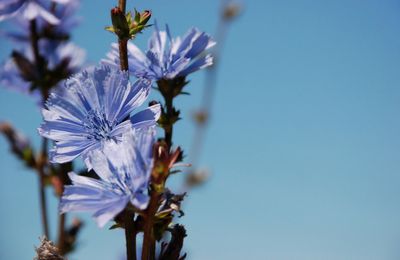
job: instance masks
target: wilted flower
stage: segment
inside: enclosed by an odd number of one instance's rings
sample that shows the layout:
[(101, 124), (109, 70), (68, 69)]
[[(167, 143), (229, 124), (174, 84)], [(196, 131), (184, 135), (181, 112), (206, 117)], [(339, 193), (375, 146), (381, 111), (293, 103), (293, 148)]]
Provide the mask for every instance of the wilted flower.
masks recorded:
[[(27, 20), (31, 20), (41, 17), (49, 23), (55, 25), (59, 23), (59, 19), (47, 10), (47, 6), (42, 1), (38, 0), (3, 0), (0, 4), (0, 21), (16, 16), (19, 16)], [(67, 3), (71, 0), (52, 0), (52, 2), (63, 4)], [(50, 2), (47, 4), (51, 4)]]
[(103, 151), (96, 150), (91, 152), (88, 158), (94, 170), (101, 180), (80, 176), (72, 172), (68, 174), (72, 181), (72, 185), (66, 186), (61, 201), (60, 208), (61, 212), (77, 211), (82, 212), (92, 212), (97, 223), (101, 228), (110, 220), (126, 208), (129, 202), (135, 207), (142, 210), (147, 207), (149, 200), (147, 192), (148, 185), (153, 162), (152, 155), (155, 132), (153, 128), (134, 130), (127, 135), (119, 144), (111, 140), (105, 143)]
[(124, 133), (128, 132), (131, 128), (138, 129), (154, 126), (160, 115), (160, 105), (158, 104), (149, 107), (142, 111), (131, 116), (129, 121), (130, 113), (141, 105), (147, 98), (151, 85), (148, 80), (139, 80), (132, 85), (129, 81), (127, 73), (117, 70), (113, 70), (106, 66), (87, 70), (73, 76), (65, 81), (65, 86), (58, 89), (51, 94), (42, 113), (45, 121), (38, 130), (41, 135), (55, 141), (55, 146), (50, 155), (52, 162), (62, 163), (70, 161), (81, 155), (88, 164), (87, 156), (90, 151), (104, 148), (104, 142), (111, 140), (117, 142), (121, 141)]
[[(163, 79), (172, 79), (178, 77), (183, 77), (193, 72), (211, 65), (212, 63), (212, 57), (210, 54), (202, 55), (204, 51), (216, 44), (209, 35), (194, 28), (190, 29), (183, 39), (179, 37), (172, 39), (167, 25), (166, 31), (160, 31), (156, 25), (155, 30), (149, 41), (148, 50), (145, 55), (137, 46), (132, 43), (128, 42), (128, 53), (129, 71), (134, 75), (139, 78), (143, 77), (156, 80)], [(118, 44), (114, 43), (111, 51), (107, 54), (107, 58), (101, 62), (109, 64), (115, 67), (119, 66)]]

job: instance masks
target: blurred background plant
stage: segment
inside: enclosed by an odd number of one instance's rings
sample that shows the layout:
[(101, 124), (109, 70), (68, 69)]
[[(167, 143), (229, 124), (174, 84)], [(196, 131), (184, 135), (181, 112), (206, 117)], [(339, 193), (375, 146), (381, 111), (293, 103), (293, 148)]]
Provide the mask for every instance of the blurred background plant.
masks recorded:
[[(400, 254), (398, 248), (400, 206), (398, 202), (400, 182), (398, 156), (400, 123), (397, 114), (399, 108), (400, 27), (399, 6), (397, 1), (317, 1), (303, 0), (277, 1), (261, 1), (247, 0), (244, 9), (228, 35), (220, 65), (211, 120), (199, 160), (194, 163), (194, 169), (205, 169), (212, 175), (204, 189), (191, 190), (184, 206), (185, 216), (179, 220), (189, 231), (185, 241), (185, 251), (190, 259), (398, 259)], [(1, 227), (0, 259), (31, 259), (34, 255), (32, 244), (39, 245), (38, 234), (43, 233), (39, 217), (36, 183), (38, 176), (30, 173), (8, 150), (7, 138), (0, 138), (0, 166), (4, 177), (0, 183)], [(176, 0), (160, 1), (132, 2), (138, 10), (150, 9), (162, 29), (167, 22), (175, 35), (182, 35), (192, 24), (216, 37), (214, 31), (218, 16), (211, 13), (220, 11), (220, 2), (211, 0), (199, 1)], [(83, 0), (79, 15), (84, 18), (81, 26), (75, 29), (72, 38), (74, 42), (88, 50), (88, 60), (97, 63), (115, 40), (114, 35), (105, 31), (99, 34), (105, 26), (110, 25), (110, 8), (115, 1), (102, 5)], [(42, 120), (34, 102), (40, 102), (40, 94), (37, 100), (0, 88), (0, 116), (25, 135), (36, 154), (41, 145), (35, 128)], [(123, 255), (123, 232), (99, 230), (86, 214), (77, 214), (85, 223), (85, 228), (79, 235), (78, 248), (69, 257), (73, 259), (104, 259), (112, 259), (117, 255)], [(192, 96), (179, 98), (177, 103), (186, 119), (201, 110), (202, 73), (191, 76), (192, 83), (187, 87)], [(181, 120), (176, 127), (174, 143), (181, 145), (188, 152), (184, 162), (190, 162), (193, 124), (188, 120)], [(57, 219), (55, 214), (58, 202), (53, 196), (53, 189), (47, 188), (49, 209), (50, 237), (57, 243)], [(1, 60), (6, 60), (17, 45), (4, 40), (0, 46)], [(152, 29), (134, 40), (144, 50)], [(170, 184), (182, 189), (182, 181), (178, 175)], [(1, 32), (11, 29), (11, 23), (1, 22)], [(154, 100), (161, 98), (155, 94)]]

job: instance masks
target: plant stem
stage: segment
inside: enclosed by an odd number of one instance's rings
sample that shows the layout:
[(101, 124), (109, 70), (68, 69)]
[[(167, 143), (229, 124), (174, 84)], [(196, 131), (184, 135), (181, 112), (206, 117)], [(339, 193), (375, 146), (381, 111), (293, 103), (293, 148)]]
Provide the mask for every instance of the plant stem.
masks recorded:
[(126, 246), (127, 260), (136, 260), (136, 235), (134, 217), (134, 213), (133, 213), (126, 211), (124, 215), (125, 233), (126, 242)]
[(47, 139), (43, 137), (42, 143), (42, 147), (39, 160), (38, 161), (37, 169), (39, 176), (39, 196), (40, 204), (41, 216), (44, 234), (48, 239), (49, 237), (49, 230), (47, 212), (47, 206), (45, 190), (44, 182), (45, 178), (45, 172), (44, 170), (47, 159)]
[[(125, 229), (126, 246), (127, 260), (136, 260), (136, 234), (134, 218), (134, 213), (126, 211), (123, 218)], [(128, 60), (128, 54), (127, 49), (128, 39), (119, 39), (118, 41), (119, 47), (120, 67), (122, 71), (128, 71), (129, 67)], [(125, 16), (126, 10), (126, 0), (118, 0), (118, 6), (121, 11)]]
[(126, 10), (126, 0), (119, 0), (118, 5), (119, 9), (125, 14)]
[[(120, 64), (121, 70), (126, 71), (128, 71), (129, 67), (128, 63), (128, 59), (127, 46), (128, 40), (126, 39), (119, 39), (118, 44), (119, 42), (119, 48)], [(126, 0), (119, 0), (118, 8), (119, 6), (119, 8), (123, 13), (125, 16), (126, 10)]]
[(30, 40), (33, 53), (34, 59), (36, 65), (39, 65), (40, 61), (40, 56), (38, 44), (37, 23), (36, 25), (36, 19), (34, 19), (30, 21)]
[(154, 220), (154, 216), (157, 210), (159, 198), (159, 194), (155, 191), (153, 190), (151, 193), (150, 202), (148, 207), (145, 213), (146, 214), (144, 228), (142, 255), (142, 260), (154, 260), (155, 258), (155, 241), (153, 231)]
[(231, 1), (227, 0), (221, 0), (221, 16), (217, 25), (216, 32), (216, 42), (218, 43), (213, 52), (214, 64), (206, 70), (206, 75), (201, 104), (200, 112), (205, 114), (206, 120), (196, 126), (193, 138), (190, 151), (192, 167), (195, 171), (200, 157), (206, 135), (206, 131), (209, 123), (213, 108), (217, 84), (218, 69), (220, 60), (225, 43), (228, 31), (230, 25), (230, 21), (226, 20), (223, 16), (223, 12), (228, 6)]
[[(142, 255), (142, 260), (151, 260), (155, 259), (155, 241), (153, 228), (154, 224), (154, 217), (157, 211), (159, 205), (160, 193), (153, 189), (149, 189), (150, 197), (150, 201), (147, 209), (145, 212), (145, 217), (143, 242)], [(172, 145), (173, 127), (174, 122), (171, 121), (174, 116), (174, 109), (173, 104), (174, 94), (174, 83), (167, 81), (158, 81), (159, 88), (166, 91), (159, 91), (161, 92), (165, 102), (165, 110), (166, 121), (169, 123), (163, 127), (165, 134), (164, 139), (166, 143), (169, 150), (171, 150)]]
[[(172, 145), (173, 127), (173, 123), (170, 123), (165, 129), (164, 127), (165, 135), (165, 141), (167, 144), (169, 149), (171, 150)], [(166, 114), (169, 119), (173, 116), (173, 97), (169, 97), (165, 96), (164, 98), (165, 100)]]
[(119, 47), (120, 65), (122, 71), (128, 71), (129, 69), (128, 59), (127, 46), (128, 40), (123, 39), (119, 39), (118, 41)]
[(66, 214), (64, 213), (60, 214), (59, 213), (58, 224), (58, 241), (57, 246), (59, 250), (61, 255), (64, 255), (65, 253), (65, 230)]
[[(64, 255), (67, 253), (68, 247), (66, 239), (67, 234), (66, 233), (66, 229), (65, 227), (66, 223), (67, 215), (68, 214), (64, 213), (62, 214), (58, 214), (58, 229), (57, 233), (58, 235), (57, 246), (61, 254)], [(72, 171), (73, 171), (73, 165), (72, 161), (67, 163), (61, 164), (57, 174), (63, 186), (71, 184), (71, 180), (69, 178), (68, 173)], [(60, 200), (61, 202), (61, 197)]]
[[(39, 177), (39, 196), (41, 215), (42, 222), (44, 234), (49, 239), (49, 230), (47, 212), (47, 206), (45, 190), (44, 184), (45, 174), (45, 166), (47, 162), (47, 139), (43, 137), (42, 145), (37, 166), (37, 170)], [(34, 19), (30, 21), (30, 41), (33, 54), (34, 61), (36, 66), (40, 71), (41, 68), (41, 60), (39, 51), (38, 40), (37, 27), (36, 20)]]

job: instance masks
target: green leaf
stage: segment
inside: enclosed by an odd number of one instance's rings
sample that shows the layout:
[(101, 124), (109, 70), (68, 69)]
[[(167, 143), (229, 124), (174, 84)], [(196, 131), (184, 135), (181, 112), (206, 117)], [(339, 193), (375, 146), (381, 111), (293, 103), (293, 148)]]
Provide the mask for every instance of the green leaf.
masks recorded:
[(113, 230), (119, 228), (123, 228), (120, 224), (116, 223), (112, 225), (109, 229), (109, 230)]
[(109, 26), (105, 27), (105, 30), (110, 31), (110, 32), (115, 33), (114, 27), (112, 26)]

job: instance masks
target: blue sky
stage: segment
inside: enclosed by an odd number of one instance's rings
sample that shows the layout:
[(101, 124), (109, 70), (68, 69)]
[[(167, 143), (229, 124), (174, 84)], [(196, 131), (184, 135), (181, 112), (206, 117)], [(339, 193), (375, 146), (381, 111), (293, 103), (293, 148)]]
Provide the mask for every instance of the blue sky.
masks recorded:
[[(400, 258), (400, 162), (399, 158), (400, 134), (400, 2), (393, 0), (352, 0), (324, 1), (298, 0), (260, 1), (243, 1), (246, 10), (229, 32), (220, 69), (216, 101), (201, 163), (213, 173), (206, 186), (191, 192), (185, 203), (185, 215), (180, 221), (186, 225), (188, 232), (186, 247), (190, 259), (198, 260), (207, 259), (335, 260), (339, 259), (364, 260), (394, 260)], [(5, 140), (0, 138), (0, 170), (3, 177), (0, 183), (0, 259), (31, 259), (41, 231), (39, 220), (36, 178), (8, 153)], [(183, 0), (137, 1), (128, 1), (130, 7), (151, 9), (159, 24), (168, 23), (174, 35), (182, 34), (193, 25), (214, 34), (219, 4), (214, 0), (195, 1)], [(82, 26), (73, 32), (73, 41), (87, 49), (90, 61), (97, 62), (103, 57), (114, 37), (102, 29), (109, 21), (109, 10), (116, 2), (108, 0), (103, 2), (85, 1), (81, 5)], [(98, 229), (88, 214), (79, 214), (87, 223), (79, 239), (80, 246), (70, 259), (115, 259), (124, 252), (123, 232)], [(36, 128), (42, 121), (32, 99), (0, 87), (0, 119), (10, 121), (38, 144)], [(189, 96), (180, 97), (177, 102), (185, 118), (176, 125), (175, 142), (188, 150), (194, 129), (189, 117), (200, 101), (204, 75), (199, 73), (190, 77)], [(0, 57), (5, 57), (11, 51), (12, 44), (1, 42)], [(149, 33), (145, 33), (137, 39), (137, 44), (144, 49)], [(53, 200), (50, 205), (53, 214), (56, 210), (57, 202)], [(56, 218), (52, 217), (52, 233), (55, 232)]]

